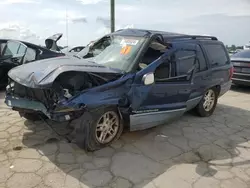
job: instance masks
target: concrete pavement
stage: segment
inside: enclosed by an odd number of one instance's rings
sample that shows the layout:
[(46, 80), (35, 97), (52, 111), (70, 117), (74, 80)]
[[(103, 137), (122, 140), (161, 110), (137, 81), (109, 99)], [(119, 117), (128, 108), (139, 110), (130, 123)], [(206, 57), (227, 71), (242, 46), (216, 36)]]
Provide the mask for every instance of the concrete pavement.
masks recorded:
[[(213, 116), (209, 118), (201, 118), (188, 114), (170, 124), (139, 132), (124, 133), (121, 139), (116, 142), (110, 147), (91, 153), (87, 153), (76, 146), (61, 140), (55, 140), (54, 136), (42, 122), (30, 122), (21, 118), (18, 114), (1, 105), (0, 112), (0, 187), (9, 188), (91, 188), (95, 187), (112, 188), (127, 188), (131, 187), (140, 188), (236, 188), (246, 188), (250, 186), (250, 89), (243, 89), (235, 88), (221, 98)], [(65, 134), (64, 125), (53, 125), (60, 133)]]

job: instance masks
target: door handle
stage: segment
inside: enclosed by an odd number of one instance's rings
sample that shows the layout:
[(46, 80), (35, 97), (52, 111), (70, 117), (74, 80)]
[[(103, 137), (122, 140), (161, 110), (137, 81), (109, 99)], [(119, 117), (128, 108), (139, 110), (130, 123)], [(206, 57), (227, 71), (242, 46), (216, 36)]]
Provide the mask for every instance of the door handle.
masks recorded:
[(211, 76), (207, 74), (208, 75), (204, 75), (202, 78), (205, 80), (209, 78)]
[(182, 89), (178, 92), (181, 93), (188, 93), (192, 90), (190, 89)]

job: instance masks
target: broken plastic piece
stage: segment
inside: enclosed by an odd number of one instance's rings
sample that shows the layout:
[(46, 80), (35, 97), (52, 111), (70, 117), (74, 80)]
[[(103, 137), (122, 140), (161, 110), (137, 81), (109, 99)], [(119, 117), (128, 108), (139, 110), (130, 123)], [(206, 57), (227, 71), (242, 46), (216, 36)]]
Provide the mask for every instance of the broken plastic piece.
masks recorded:
[(69, 115), (65, 115), (65, 120), (70, 120), (70, 116)]
[(63, 89), (64, 93), (64, 96), (67, 98), (71, 98), (72, 96), (69, 92), (69, 90), (67, 89)]

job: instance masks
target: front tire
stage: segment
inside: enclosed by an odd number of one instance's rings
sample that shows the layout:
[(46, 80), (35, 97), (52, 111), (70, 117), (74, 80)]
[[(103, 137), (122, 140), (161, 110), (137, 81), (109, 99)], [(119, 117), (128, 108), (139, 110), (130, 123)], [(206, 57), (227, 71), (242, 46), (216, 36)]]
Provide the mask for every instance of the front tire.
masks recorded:
[(216, 107), (218, 99), (218, 93), (216, 89), (217, 88), (211, 88), (207, 90), (203, 96), (202, 100), (200, 102), (196, 107), (196, 109), (195, 109), (198, 115), (202, 117), (208, 117), (212, 115)]
[(103, 108), (95, 111), (90, 112), (88, 111), (83, 114), (77, 121), (75, 126), (75, 132), (76, 144), (80, 147), (88, 151), (94, 151), (102, 148), (106, 146), (111, 144), (111, 143), (119, 138), (123, 130), (123, 122), (116, 108)]
[(19, 114), (22, 118), (23, 117), (28, 120), (32, 121), (36, 121), (41, 120), (41, 119), (38, 114), (34, 113), (19, 112)]

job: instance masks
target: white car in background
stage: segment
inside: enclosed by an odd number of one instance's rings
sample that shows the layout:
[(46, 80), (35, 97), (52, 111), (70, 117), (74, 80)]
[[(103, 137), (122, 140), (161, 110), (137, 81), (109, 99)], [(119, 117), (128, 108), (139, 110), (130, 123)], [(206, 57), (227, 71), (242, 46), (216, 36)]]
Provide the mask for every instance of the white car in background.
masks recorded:
[(61, 50), (62, 52), (67, 54), (71, 53), (76, 54), (78, 53), (86, 47), (84, 46), (77, 46), (72, 48), (70, 47), (66, 47)]
[(250, 41), (249, 43), (243, 46), (244, 51), (245, 50), (250, 49)]

